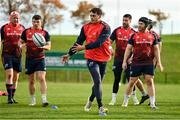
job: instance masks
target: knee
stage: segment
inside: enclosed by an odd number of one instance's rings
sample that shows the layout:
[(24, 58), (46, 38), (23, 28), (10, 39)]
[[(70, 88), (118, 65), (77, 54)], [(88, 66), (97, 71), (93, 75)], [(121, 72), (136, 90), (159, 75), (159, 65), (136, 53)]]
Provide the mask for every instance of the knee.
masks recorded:
[(40, 83), (44, 83), (45, 82), (45, 78), (43, 76), (39, 76), (38, 78)]
[(12, 74), (8, 74), (7, 77), (8, 80), (12, 80), (13, 79), (13, 75)]
[(94, 86), (99, 87), (101, 83), (101, 81), (99, 80), (97, 80), (94, 82)]
[(35, 84), (35, 80), (30, 80), (29, 83), (30, 85), (34, 85)]
[(129, 86), (132, 87), (133, 87), (137, 81), (137, 79), (131, 78), (130, 77)]
[(146, 80), (147, 82), (147, 86), (152, 86), (153, 84), (153, 80), (151, 79)]

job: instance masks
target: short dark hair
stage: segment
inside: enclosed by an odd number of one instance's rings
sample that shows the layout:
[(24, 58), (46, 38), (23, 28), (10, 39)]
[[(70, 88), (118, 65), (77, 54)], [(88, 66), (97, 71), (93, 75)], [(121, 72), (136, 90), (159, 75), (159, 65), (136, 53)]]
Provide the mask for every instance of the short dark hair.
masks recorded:
[(32, 17), (32, 21), (33, 19), (36, 20), (41, 20), (42, 19), (40, 15), (35, 15)]
[(125, 18), (123, 17), (128, 18), (129, 18), (131, 21), (132, 17), (130, 14), (126, 14), (122, 17)]
[(90, 11), (90, 12), (95, 13), (98, 15), (102, 15), (103, 13), (101, 9), (99, 8), (92, 8)]

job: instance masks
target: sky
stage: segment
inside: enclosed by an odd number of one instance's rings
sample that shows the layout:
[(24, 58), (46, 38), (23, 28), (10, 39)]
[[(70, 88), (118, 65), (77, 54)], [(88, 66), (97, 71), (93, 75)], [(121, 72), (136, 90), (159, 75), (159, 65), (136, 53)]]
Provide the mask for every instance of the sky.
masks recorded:
[[(132, 15), (133, 19), (132, 20), (132, 26), (137, 25), (138, 19), (143, 16), (147, 17), (155, 21), (155, 17), (151, 15), (149, 15), (148, 10), (156, 10), (160, 9), (163, 12), (170, 16), (167, 20), (163, 21), (163, 29), (162, 33), (165, 34), (171, 34), (180, 33), (180, 0), (86, 0), (90, 3), (97, 5), (101, 2), (103, 4), (102, 9), (105, 14), (102, 18), (102, 20), (109, 24), (111, 28), (111, 32), (112, 31), (117, 27), (122, 25), (122, 16), (127, 13)], [(85, 1), (83, 0), (61, 0), (61, 1), (67, 8), (68, 9), (61, 12), (63, 16), (63, 21), (59, 24), (56, 25), (55, 28), (48, 30), (51, 34), (57, 34), (74, 35), (78, 35), (80, 31), (81, 28), (75, 28), (73, 23), (71, 17), (70, 11), (75, 10), (76, 10), (80, 1)], [(2, 22), (0, 16), (0, 26), (4, 24), (6, 22)], [(31, 22), (29, 22), (28, 26), (25, 27), (27, 27), (31, 26)], [(158, 33), (158, 27), (155, 27), (155, 29)]]
[[(105, 16), (101, 19), (106, 22), (110, 25), (111, 29), (112, 30), (121, 25), (122, 23), (122, 16), (127, 13), (131, 14), (133, 18), (132, 21), (132, 25), (136, 25), (138, 21), (139, 18), (143, 16), (150, 18), (155, 21), (155, 17), (151, 15), (149, 15), (148, 10), (156, 10), (160, 9), (163, 12), (170, 16), (167, 20), (163, 21), (163, 29), (162, 34), (180, 33), (180, 14), (179, 16), (180, 10), (180, 0), (88, 0), (88, 2), (98, 5), (99, 1), (103, 4), (102, 9), (105, 13)], [(51, 34), (79, 34), (80, 30), (80, 28), (75, 29), (71, 19), (70, 16), (70, 12), (64, 11), (63, 13), (64, 17), (64, 21), (58, 26), (58, 29), (54, 29), (53, 33)], [(68, 7), (68, 11), (74, 10), (78, 9), (77, 8), (78, 3), (83, 0), (60, 0)], [(158, 29), (156, 26), (155, 29), (158, 33)]]

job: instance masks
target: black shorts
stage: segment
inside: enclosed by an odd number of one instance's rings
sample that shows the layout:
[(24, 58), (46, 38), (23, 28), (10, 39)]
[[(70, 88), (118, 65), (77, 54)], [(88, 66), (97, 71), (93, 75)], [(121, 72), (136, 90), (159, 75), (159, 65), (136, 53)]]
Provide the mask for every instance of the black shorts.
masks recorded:
[(130, 76), (133, 77), (137, 77), (143, 74), (143, 75), (147, 75), (146, 74), (154, 76), (154, 65), (139, 65), (137, 66), (130, 66)]
[(46, 71), (45, 61), (44, 57), (43, 59), (32, 59), (26, 58), (25, 71), (26, 74), (31, 74), (37, 71)]
[(2, 56), (2, 61), (5, 71), (7, 69), (11, 69), (11, 68), (16, 71), (19, 72), (23, 71), (22, 70), (22, 61), (20, 56), (19, 58), (12, 56)]

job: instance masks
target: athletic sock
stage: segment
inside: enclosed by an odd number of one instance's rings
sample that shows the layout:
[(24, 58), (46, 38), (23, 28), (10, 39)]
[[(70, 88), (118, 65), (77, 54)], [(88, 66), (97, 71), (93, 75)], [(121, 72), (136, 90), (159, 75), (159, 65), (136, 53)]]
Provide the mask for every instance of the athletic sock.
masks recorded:
[(31, 95), (31, 103), (36, 103), (36, 99), (35, 95)]
[(8, 93), (8, 100), (12, 99), (12, 95), (13, 91), (12, 86), (14, 85), (10, 84), (6, 84), (6, 88)]
[(12, 98), (14, 98), (15, 93), (16, 89), (14, 87), (12, 90)]
[(125, 93), (124, 98), (124, 103), (128, 103), (130, 96), (131, 95), (126, 95)]
[(136, 91), (134, 91), (136, 90), (132, 91), (132, 95), (135, 96), (136, 96)]
[(151, 106), (155, 106), (155, 96), (150, 96), (150, 104)]
[(112, 102), (116, 102), (117, 93), (112, 93)]
[(47, 103), (48, 102), (47, 99), (46, 94), (43, 94), (41, 95), (42, 99), (42, 103)]

